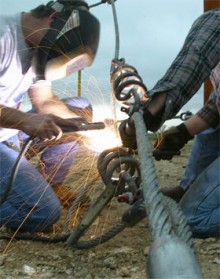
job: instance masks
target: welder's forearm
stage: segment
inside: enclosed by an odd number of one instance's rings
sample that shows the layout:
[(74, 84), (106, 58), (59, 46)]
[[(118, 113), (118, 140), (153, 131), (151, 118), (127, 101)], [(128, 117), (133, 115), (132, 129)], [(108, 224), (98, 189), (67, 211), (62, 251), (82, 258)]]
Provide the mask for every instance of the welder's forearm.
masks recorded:
[(24, 123), (27, 119), (29, 115), (29, 114), (23, 112), (13, 108), (7, 107), (3, 105), (0, 105), (0, 127), (6, 128), (10, 128), (15, 129), (22, 130), (23, 128)]
[(77, 115), (70, 111), (68, 108), (58, 97), (54, 96), (54, 97), (47, 100), (46, 100), (38, 106), (34, 106), (35, 111), (39, 113), (50, 114), (52, 114), (58, 116), (62, 118), (73, 118), (77, 117)]
[(48, 82), (43, 81), (33, 85), (32, 85), (28, 91), (28, 94), (33, 108), (35, 112), (40, 113), (47, 114), (51, 114), (64, 118), (72, 118), (77, 117), (74, 113), (70, 111), (67, 107), (54, 93), (51, 84)]

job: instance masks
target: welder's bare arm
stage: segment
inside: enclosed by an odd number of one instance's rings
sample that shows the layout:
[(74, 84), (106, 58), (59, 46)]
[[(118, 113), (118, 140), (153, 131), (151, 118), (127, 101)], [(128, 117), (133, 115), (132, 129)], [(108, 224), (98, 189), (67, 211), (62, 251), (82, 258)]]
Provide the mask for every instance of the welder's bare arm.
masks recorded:
[(0, 126), (4, 128), (8, 128), (17, 129), (22, 131), (31, 136), (37, 137), (42, 140), (46, 140), (59, 139), (62, 135), (62, 131), (61, 127), (72, 127), (72, 131), (77, 131), (81, 128), (81, 123), (75, 114), (68, 110), (66, 106), (48, 90), (44, 91), (42, 86), (41, 93), (45, 93), (45, 95), (41, 94), (31, 94), (34, 93), (39, 93), (39, 91), (35, 90), (34, 91), (30, 90), (30, 98), (32, 102), (33, 106), (37, 113), (26, 113), (13, 108), (7, 107), (3, 105), (0, 108), (1, 109)]
[(28, 94), (33, 107), (35, 111), (39, 113), (50, 114), (56, 115), (63, 118), (79, 118), (76, 114), (69, 110), (67, 106), (55, 95), (54, 94), (50, 84), (47, 84), (39, 86), (34, 86), (29, 89)]
[(23, 124), (26, 120), (28, 116), (28, 113), (25, 113), (16, 109), (12, 108), (2, 105), (0, 105), (0, 127), (5, 128), (10, 128), (15, 129), (22, 130)]
[(13, 108), (7, 107), (0, 104), (0, 126), (3, 128), (8, 128), (21, 130), (30, 136), (37, 137), (42, 140), (52, 140), (59, 139), (62, 135), (62, 129), (59, 127), (72, 127), (72, 131), (77, 131), (81, 126), (81, 122), (71, 119), (64, 119), (59, 117), (52, 114), (34, 113), (26, 113)]
[[(33, 86), (29, 89), (28, 93), (34, 110), (38, 114), (45, 115), (53, 117), (55, 126), (60, 129), (64, 132), (72, 132), (90, 129), (94, 128), (85, 124), (85, 120), (79, 118), (79, 116), (70, 110), (62, 100), (61, 100), (54, 94), (50, 84), (44, 82), (39, 86)], [(60, 138), (60, 134), (55, 138)]]
[(61, 129), (56, 125), (52, 115), (41, 115), (26, 113), (13, 108), (8, 107), (1, 105), (0, 108), (0, 126), (4, 128), (8, 128), (21, 130), (22, 131), (31, 136), (34, 136), (39, 138), (43, 140), (53, 139), (57, 138), (57, 139), (61, 137), (62, 133)]

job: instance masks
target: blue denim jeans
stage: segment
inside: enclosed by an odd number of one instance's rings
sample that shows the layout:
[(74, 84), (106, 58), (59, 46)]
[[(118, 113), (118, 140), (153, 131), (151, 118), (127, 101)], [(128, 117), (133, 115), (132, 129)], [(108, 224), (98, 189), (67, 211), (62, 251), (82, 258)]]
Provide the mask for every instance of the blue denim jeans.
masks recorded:
[(220, 235), (220, 169), (219, 152), (220, 126), (215, 129), (208, 129), (197, 135), (193, 143), (192, 149), (187, 167), (179, 186), (184, 189), (187, 190), (180, 202), (180, 205), (195, 237), (208, 237)]
[[(13, 185), (5, 201), (0, 207), (0, 225), (4, 224), (8, 227), (15, 229), (19, 228), (22, 231), (31, 231), (29, 232), (45, 230), (58, 220), (61, 212), (60, 203), (53, 190), (48, 183), (37, 170), (26, 158), (22, 158), (20, 164), (18, 172)], [(19, 151), (15, 150), (14, 146), (19, 147), (19, 140), (18, 136), (14, 136), (7, 141), (0, 143), (0, 150), (1, 154), (0, 159), (0, 175), (1, 179), (0, 186), (0, 195), (2, 196), (9, 183), (12, 168), (18, 156)], [(13, 148), (8, 146), (13, 144)]]
[[(72, 164), (78, 149), (79, 143), (73, 141), (63, 142), (59, 144), (50, 145), (39, 142), (36, 138), (31, 148), (33, 155), (41, 151), (39, 168), (34, 167), (27, 158), (22, 158), (14, 183), (11, 190), (4, 203), (0, 207), (0, 225), (4, 224), (8, 227), (15, 229), (19, 228), (22, 231), (28, 231), (30, 232), (46, 230), (59, 219), (61, 211), (60, 202), (51, 186), (61, 185), (65, 179), (69, 169)], [(18, 156), (21, 137), (24, 142), (29, 137), (23, 133), (9, 139), (5, 142), (0, 143), (0, 195), (2, 195), (7, 187), (10, 179), (12, 168)], [(91, 122), (92, 114), (91, 106), (85, 98), (69, 98), (64, 100), (71, 110), (77, 113), (80, 117), (84, 117)]]

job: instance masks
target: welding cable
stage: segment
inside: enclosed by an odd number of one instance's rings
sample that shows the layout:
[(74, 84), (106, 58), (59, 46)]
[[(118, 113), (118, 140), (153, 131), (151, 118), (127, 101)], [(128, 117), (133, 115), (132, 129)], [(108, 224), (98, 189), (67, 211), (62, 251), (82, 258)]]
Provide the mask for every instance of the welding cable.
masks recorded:
[(117, 16), (115, 4), (115, 0), (111, 0), (110, 2), (111, 2), (113, 17), (114, 21), (115, 33), (115, 54), (114, 59), (118, 60), (119, 58), (120, 41), (119, 29)]
[(112, 8), (113, 17), (115, 30), (115, 54), (114, 59), (118, 60), (119, 58), (120, 39), (119, 30), (117, 15), (115, 5), (115, 3), (113, 3), (117, 0), (102, 0), (102, 1), (98, 3), (91, 6), (89, 6), (89, 8), (108, 2), (108, 4), (111, 4)]
[(2, 205), (6, 199), (11, 190), (11, 189), (14, 184), (20, 164), (22, 158), (28, 149), (30, 145), (33, 141), (33, 137), (30, 137), (26, 143), (23, 146), (12, 168), (11, 176), (10, 176), (8, 184), (5, 190), (0, 198), (0, 205)]
[(92, 8), (105, 3), (111, 4), (112, 8), (113, 17), (115, 30), (115, 52), (114, 59), (118, 60), (119, 58), (120, 39), (119, 33), (119, 29), (117, 15), (115, 5), (115, 3), (113, 3), (117, 0), (103, 0), (95, 4), (89, 6), (89, 8)]

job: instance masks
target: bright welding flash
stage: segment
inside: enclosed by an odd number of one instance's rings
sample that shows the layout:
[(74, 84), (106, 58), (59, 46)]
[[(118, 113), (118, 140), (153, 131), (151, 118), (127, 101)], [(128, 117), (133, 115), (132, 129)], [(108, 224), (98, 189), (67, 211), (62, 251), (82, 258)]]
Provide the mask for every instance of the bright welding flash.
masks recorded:
[(105, 122), (107, 128), (100, 130), (95, 130), (83, 132), (79, 133), (85, 136), (85, 139), (84, 143), (86, 147), (95, 152), (100, 153), (106, 149), (112, 148), (117, 146), (121, 146), (121, 140), (115, 128), (115, 123), (112, 121), (107, 120), (109, 121)]

